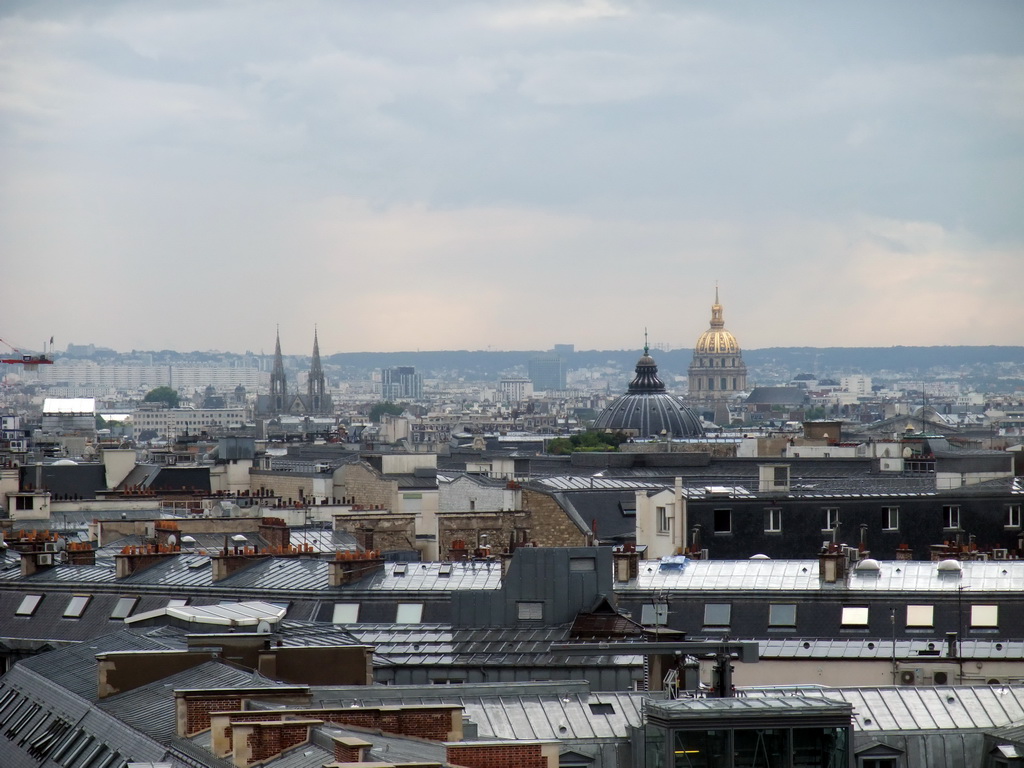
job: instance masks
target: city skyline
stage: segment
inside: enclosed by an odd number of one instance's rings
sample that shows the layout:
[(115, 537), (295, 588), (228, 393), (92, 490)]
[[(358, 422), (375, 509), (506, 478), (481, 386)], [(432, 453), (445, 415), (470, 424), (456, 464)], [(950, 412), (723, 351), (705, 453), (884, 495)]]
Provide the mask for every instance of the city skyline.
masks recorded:
[(1024, 175), (1024, 7), (1008, 3), (812, 7), (794, 3), (471, 3), (362, 5), (309, 0), (293, 7), (267, 3), (15, 3), (0, 10), (0, 232), (6, 280), (0, 338), (30, 350), (46, 339), (118, 349), (271, 350), (277, 324), (286, 329), (288, 354), (307, 354), (316, 326), (323, 352), (548, 348), (567, 341), (582, 349), (638, 349), (646, 326), (653, 342), (686, 349), (707, 328), (717, 283), (726, 324), (744, 348), (1022, 344), (1024, 231), (1019, 215)]

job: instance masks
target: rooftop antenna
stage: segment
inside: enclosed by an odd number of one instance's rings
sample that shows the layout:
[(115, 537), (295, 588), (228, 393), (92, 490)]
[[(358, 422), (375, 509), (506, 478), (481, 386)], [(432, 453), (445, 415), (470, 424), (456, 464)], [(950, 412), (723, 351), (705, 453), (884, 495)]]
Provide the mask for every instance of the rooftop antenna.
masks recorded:
[(646, 327), (644, 333), (645, 335), (644, 354), (646, 357), (649, 353), (648, 336), (648, 331)]

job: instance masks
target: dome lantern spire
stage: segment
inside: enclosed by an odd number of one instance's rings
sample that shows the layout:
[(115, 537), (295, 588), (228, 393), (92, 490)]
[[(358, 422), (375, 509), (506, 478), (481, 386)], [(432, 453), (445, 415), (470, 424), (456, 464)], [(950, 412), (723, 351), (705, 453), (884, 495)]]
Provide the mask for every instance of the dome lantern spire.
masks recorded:
[(657, 364), (649, 354), (649, 349), (646, 328), (645, 331), (645, 343), (642, 355), (635, 366), (635, 376), (628, 388), (629, 393), (647, 392), (652, 393), (662, 393), (666, 391), (666, 387), (658, 376)]
[(719, 291), (716, 283), (715, 294), (715, 301), (712, 306), (711, 327), (713, 329), (720, 329), (724, 328), (723, 309), (719, 299)]

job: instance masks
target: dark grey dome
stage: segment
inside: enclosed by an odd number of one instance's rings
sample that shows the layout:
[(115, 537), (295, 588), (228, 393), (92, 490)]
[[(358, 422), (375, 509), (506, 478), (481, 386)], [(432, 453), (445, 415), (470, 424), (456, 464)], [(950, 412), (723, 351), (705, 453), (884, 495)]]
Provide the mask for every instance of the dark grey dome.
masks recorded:
[(622, 431), (643, 438), (666, 435), (674, 438), (687, 437), (702, 437), (704, 433), (700, 420), (695, 413), (666, 391), (664, 383), (660, 380), (656, 363), (645, 346), (643, 354), (636, 364), (635, 376), (626, 393), (618, 398), (601, 412), (594, 425), (595, 429), (606, 431)]

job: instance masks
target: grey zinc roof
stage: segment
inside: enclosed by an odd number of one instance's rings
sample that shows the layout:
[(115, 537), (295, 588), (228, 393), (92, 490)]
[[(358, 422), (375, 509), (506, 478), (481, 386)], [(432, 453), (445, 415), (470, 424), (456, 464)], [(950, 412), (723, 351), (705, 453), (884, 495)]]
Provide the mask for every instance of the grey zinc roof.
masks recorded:
[(856, 730), (865, 732), (950, 730), (955, 731), (1001, 728), (1024, 720), (1024, 686), (942, 687), (908, 687), (769, 689), (744, 689), (743, 694), (746, 698), (766, 696), (821, 698), (846, 701), (854, 705), (854, 724)]
[[(401, 625), (387, 624), (371, 625), (348, 625), (347, 629), (359, 642), (374, 646), (375, 653), (394, 664), (473, 666), (485, 663), (489, 666), (504, 665), (514, 666), (552, 664), (565, 665), (565, 657), (552, 654), (549, 649), (551, 643), (567, 641), (569, 626), (532, 629), (510, 627), (463, 629), (455, 629), (448, 625)], [(604, 663), (613, 663), (608, 655), (598, 656), (594, 658)], [(584, 657), (574, 657), (573, 662), (582, 663)]]
[(960, 563), (962, 572), (940, 573), (935, 562), (915, 561), (881, 561), (878, 572), (854, 571), (846, 580), (833, 584), (824, 583), (819, 577), (818, 561), (814, 560), (688, 560), (680, 567), (666, 566), (660, 561), (641, 561), (635, 584), (616, 589), (625, 593), (634, 589), (644, 591), (802, 591), (815, 592), (840, 588), (854, 592), (941, 592), (956, 593), (961, 586), (969, 585), (972, 595), (990, 592), (1017, 592), (1024, 581), (1024, 561), (969, 561)]
[(198, 554), (182, 553), (176, 556), (163, 558), (154, 564), (116, 582), (129, 590), (134, 585), (151, 584), (165, 586), (190, 587), (209, 587), (212, 583), (212, 575), (209, 556)]
[[(598, 739), (621, 739), (629, 736), (630, 728), (641, 726), (644, 702), (650, 700), (648, 695), (635, 692), (604, 692), (590, 693), (584, 681), (559, 681), (553, 684), (481, 684), (450, 686), (384, 686), (385, 691), (363, 688), (316, 689), (313, 694), (320, 697), (317, 706), (370, 706), (398, 699), (407, 705), (455, 704), (462, 706), (468, 719), (478, 725), (478, 739), (493, 739), (587, 741)], [(594, 714), (590, 704), (609, 704), (613, 708), (611, 714)]]
[(564, 475), (560, 476), (544, 478), (536, 482), (543, 487), (552, 490), (568, 491), (605, 490), (621, 491), (626, 490), (645, 490), (660, 489), (666, 487), (666, 482), (657, 480), (637, 480), (614, 477), (604, 477), (580, 475)]
[(94, 701), (98, 698), (97, 654), (110, 651), (139, 650), (166, 650), (170, 646), (148, 635), (123, 629), (113, 633), (55, 651), (27, 658), (18, 662), (17, 666), (32, 670), (43, 677), (85, 699)]
[[(884, 639), (812, 638), (779, 638), (767, 639), (746, 639), (744, 642), (759, 642), (759, 658), (797, 659), (802, 658), (826, 658), (891, 659), (893, 655), (893, 641)], [(991, 660), (1024, 658), (1024, 641), (962, 639), (958, 645), (959, 654), (966, 659), (980, 659)], [(944, 638), (936, 637), (895, 641), (895, 655), (897, 659), (918, 659), (935, 661), (944, 658), (946, 647)], [(943, 656), (925, 656), (921, 652), (938, 649)]]
[[(433, 591), (464, 590), (490, 590), (499, 589), (501, 585), (501, 568), (499, 563), (493, 562), (484, 563), (468, 562), (450, 563), (430, 562), (428, 563), (387, 563), (383, 572), (375, 576), (371, 588), (375, 590), (388, 591), (418, 590)], [(404, 573), (395, 573), (404, 566)]]
[[(357, 738), (372, 743), (369, 762), (406, 763), (418, 763), (429, 762), (442, 764), (446, 762), (447, 750), (444, 744), (390, 734), (378, 733), (368, 734), (364, 731), (349, 730), (332, 724), (319, 729), (327, 736)], [(272, 768), (279, 768), (276, 762)]]
[(221, 581), (216, 585), (223, 588), (274, 590), (311, 590), (326, 589), (328, 584), (327, 561), (313, 558), (273, 557), (259, 560)]
[[(99, 764), (116, 754), (114, 766), (124, 765), (125, 761), (161, 761), (167, 759), (167, 752), (161, 745), (96, 708), (83, 698), (55, 683), (20, 662), (0, 680), (0, 701), (5, 701), (10, 694), (14, 696), (13, 705), (22, 707), (25, 712), (36, 710), (18, 736), (32, 728), (34, 739), (50, 731), (55, 737), (48, 745), (43, 756), (30, 754), (32, 740), (12, 739), (0, 745), (3, 768), (65, 768), (88, 761), (91, 755), (93, 764)], [(75, 762), (67, 762), (72, 755)]]
[(809, 697), (778, 697), (766, 696), (762, 697), (688, 698), (673, 700), (651, 700), (647, 707), (649, 713), (665, 716), (671, 716), (683, 713), (688, 717), (716, 719), (727, 713), (748, 712), (757, 712), (786, 710), (795, 714), (811, 714), (823, 710), (834, 710), (848, 707), (847, 702), (824, 695)]
[[(71, 583), (112, 583), (116, 580), (113, 562), (107, 564), (89, 565), (59, 565), (39, 571), (24, 580), (29, 584)], [(9, 580), (22, 580), (19, 569), (10, 574), (6, 573), (0, 575), (0, 579)]]
[(100, 709), (159, 742), (167, 744), (175, 737), (176, 727), (174, 690), (181, 689), (247, 687), (272, 687), (280, 684), (255, 672), (238, 669), (218, 661), (210, 661), (195, 667), (175, 674), (138, 688), (100, 700), (97, 704)]

